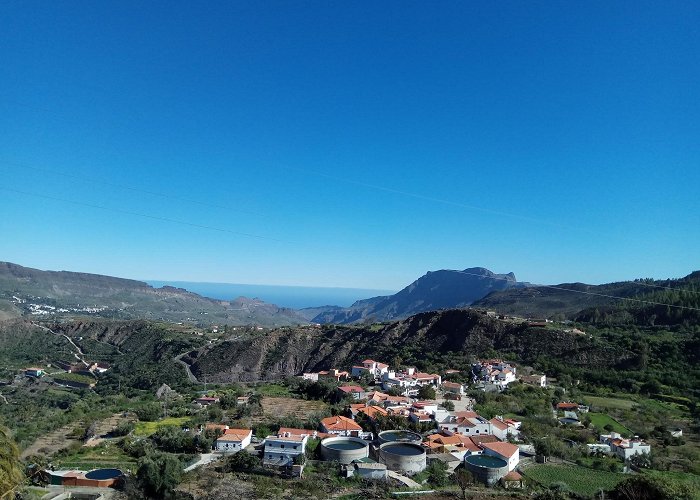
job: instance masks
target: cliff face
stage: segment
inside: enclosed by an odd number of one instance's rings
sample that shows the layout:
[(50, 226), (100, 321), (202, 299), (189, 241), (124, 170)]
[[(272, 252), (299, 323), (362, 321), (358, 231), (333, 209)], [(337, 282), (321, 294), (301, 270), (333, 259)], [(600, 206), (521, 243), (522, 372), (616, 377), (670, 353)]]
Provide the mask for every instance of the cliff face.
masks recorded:
[(405, 320), (388, 324), (363, 327), (338, 326), (283, 328), (260, 334), (256, 334), (206, 347), (191, 353), (186, 360), (192, 363), (192, 370), (198, 377), (206, 374), (209, 381), (240, 381), (273, 380), (305, 372), (334, 368), (348, 369), (367, 357), (390, 362), (397, 356), (406, 362), (419, 363), (427, 358), (436, 359), (445, 354), (465, 356), (484, 356), (493, 351), (507, 352), (526, 362), (544, 355), (566, 360), (573, 365), (590, 366), (609, 366), (629, 357), (629, 353), (593, 342), (588, 337), (551, 329), (535, 328), (498, 321), (472, 311), (458, 309), (417, 314)]
[(394, 295), (376, 297), (358, 301), (348, 308), (330, 308), (319, 313), (312, 321), (319, 323), (352, 323), (384, 321), (405, 318), (420, 312), (467, 306), (493, 292), (526, 285), (517, 282), (514, 273), (496, 274), (487, 269), (478, 267), (466, 269), (462, 271), (444, 270), (429, 272)]

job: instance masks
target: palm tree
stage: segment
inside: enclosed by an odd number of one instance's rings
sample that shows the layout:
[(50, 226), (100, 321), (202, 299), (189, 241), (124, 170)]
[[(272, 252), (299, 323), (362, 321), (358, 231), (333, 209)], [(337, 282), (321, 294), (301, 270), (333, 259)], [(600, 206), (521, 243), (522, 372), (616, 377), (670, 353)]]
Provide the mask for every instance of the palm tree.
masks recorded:
[(13, 491), (22, 483), (24, 478), (22, 472), (19, 451), (13, 440), (11, 439), (9, 430), (0, 426), (0, 499), (9, 498)]

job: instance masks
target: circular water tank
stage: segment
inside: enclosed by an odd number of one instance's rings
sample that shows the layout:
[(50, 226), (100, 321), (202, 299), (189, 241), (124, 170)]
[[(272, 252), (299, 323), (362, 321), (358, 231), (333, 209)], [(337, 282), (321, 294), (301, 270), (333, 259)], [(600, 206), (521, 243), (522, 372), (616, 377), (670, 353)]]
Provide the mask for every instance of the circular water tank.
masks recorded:
[(380, 445), (379, 452), (380, 461), (386, 465), (388, 469), (394, 471), (412, 475), (422, 471), (426, 468), (426, 453), (424, 448), (417, 444), (409, 442), (389, 442)]
[(489, 486), (493, 485), (502, 477), (508, 473), (508, 463), (504, 460), (497, 457), (486, 455), (472, 455), (465, 458), (465, 465), (468, 471), (472, 473), (477, 480)]
[(112, 468), (106, 469), (97, 469), (89, 472), (85, 474), (86, 479), (100, 480), (104, 480), (116, 478), (120, 477), (124, 474), (121, 470)]
[(406, 442), (418, 444), (420, 445), (422, 441), (422, 436), (419, 434), (411, 431), (405, 430), (389, 430), (378, 433), (379, 445), (391, 442)]
[(367, 442), (359, 438), (351, 437), (332, 437), (321, 440), (321, 454), (324, 460), (329, 461), (336, 461), (342, 464), (348, 464), (355, 460), (360, 460), (369, 456), (369, 446)]

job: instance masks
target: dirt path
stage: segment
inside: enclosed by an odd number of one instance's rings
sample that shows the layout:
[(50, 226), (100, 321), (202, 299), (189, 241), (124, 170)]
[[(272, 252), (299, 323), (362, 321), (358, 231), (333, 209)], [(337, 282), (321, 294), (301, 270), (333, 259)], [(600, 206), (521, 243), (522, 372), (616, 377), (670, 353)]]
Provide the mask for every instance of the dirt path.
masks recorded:
[(87, 368), (90, 364), (84, 360), (85, 353), (72, 341), (72, 339), (65, 334), (60, 334), (55, 332), (47, 327), (34, 322), (31, 323), (31, 324), (48, 332), (54, 335), (63, 337), (72, 345), (76, 352), (73, 353), (76, 359), (83, 363)]

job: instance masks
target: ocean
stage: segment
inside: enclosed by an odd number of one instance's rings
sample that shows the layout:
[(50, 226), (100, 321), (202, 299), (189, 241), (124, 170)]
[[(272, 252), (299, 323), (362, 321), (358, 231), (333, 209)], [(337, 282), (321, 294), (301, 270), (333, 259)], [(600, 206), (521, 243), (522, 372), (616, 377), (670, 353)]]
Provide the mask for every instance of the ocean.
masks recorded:
[(242, 296), (250, 298), (258, 298), (266, 302), (289, 308), (298, 309), (328, 305), (347, 307), (357, 300), (383, 295), (391, 295), (396, 291), (370, 289), (291, 286), (259, 285), (243, 284), (145, 280), (150, 285), (154, 287), (171, 286), (182, 288), (203, 296), (223, 300), (229, 300)]

